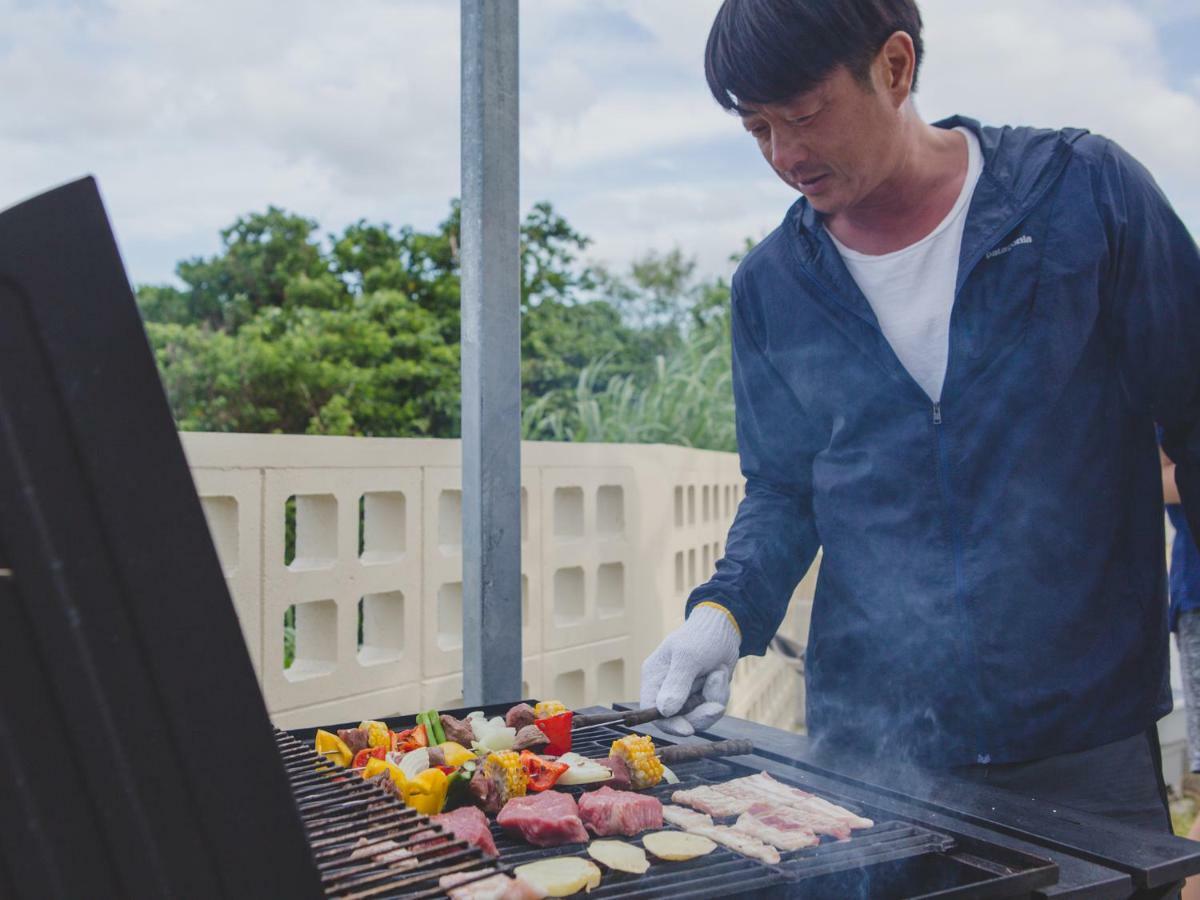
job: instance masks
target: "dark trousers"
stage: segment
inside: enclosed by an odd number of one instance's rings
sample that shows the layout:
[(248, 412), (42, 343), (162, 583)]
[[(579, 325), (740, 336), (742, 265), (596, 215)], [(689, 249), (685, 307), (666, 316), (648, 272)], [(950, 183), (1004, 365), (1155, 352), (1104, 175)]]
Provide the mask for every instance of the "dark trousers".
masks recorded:
[(1170, 834), (1171, 826), (1166, 790), (1162, 775), (1161, 755), (1156, 728), (1151, 727), (1147, 732), (1092, 749), (1024, 763), (968, 766), (954, 769), (954, 773), (973, 782), (1002, 788), (1046, 802), (1058, 803), (1134, 826)]
[[(973, 782), (1002, 788), (1049, 803), (1058, 803), (1115, 820), (1127, 825), (1168, 834), (1172, 831), (1166, 788), (1162, 775), (1161, 752), (1156, 728), (1152, 726), (1147, 732), (1093, 749), (1025, 763), (969, 766), (955, 769), (954, 773)], [(1178, 890), (1169, 888), (1153, 895), (1168, 900), (1178, 900)]]

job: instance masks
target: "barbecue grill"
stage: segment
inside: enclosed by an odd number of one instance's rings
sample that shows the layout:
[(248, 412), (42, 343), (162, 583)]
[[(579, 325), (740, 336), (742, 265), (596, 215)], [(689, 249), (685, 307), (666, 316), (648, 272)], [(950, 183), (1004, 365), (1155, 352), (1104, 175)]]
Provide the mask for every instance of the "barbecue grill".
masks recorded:
[[(977, 839), (944, 826), (935, 830), (922, 823), (917, 813), (863, 802), (824, 788), (819, 793), (827, 799), (876, 821), (873, 828), (855, 831), (851, 840), (839, 842), (826, 838), (816, 847), (781, 853), (781, 863), (773, 866), (753, 861), (720, 846), (711, 854), (686, 862), (657, 862), (642, 876), (607, 871), (600, 886), (587, 895), (595, 898), (718, 897), (1019, 897), (1056, 884), (1057, 866), (1043, 856)], [(674, 785), (663, 783), (649, 791), (668, 804), (672, 791), (721, 782), (759, 772), (770, 762), (753, 755), (716, 760), (704, 759), (672, 766), (681, 783)], [(583, 844), (536, 849), (492, 824), (492, 832), (504, 869), (543, 858), (571, 854), (587, 856)], [(613, 741), (635, 730), (616, 723), (575, 730), (572, 750), (590, 758), (605, 758)], [(404, 873), (405, 887), (418, 897), (435, 888), (439, 876), (468, 868), (458, 856), (421, 860), (427, 881), (418, 882), (413, 872)], [(292, 731), (288, 736), (295, 747), (312, 748), (315, 729)], [(396, 729), (411, 727), (416, 721), (412, 716), (387, 720)], [(343, 857), (360, 836), (351, 830), (342, 838)], [(502, 715), (512, 704), (482, 707), (487, 716)], [(479, 854), (478, 868), (496, 864)], [(375, 877), (382, 883), (389, 877), (385, 866)], [(656, 746), (671, 746), (666, 737), (656, 736)], [(578, 796), (586, 788), (576, 787), (564, 789)], [(470, 710), (462, 709), (450, 713), (461, 718)], [(329, 729), (354, 727), (357, 723), (345, 723)], [(781, 778), (803, 787), (794, 777)]]
[[(489, 862), (383, 792), (314, 755), (311, 733), (272, 730), (95, 183), (85, 178), (0, 214), (0, 631), (5, 643), (0, 658), (0, 806), (9, 816), (0, 834), (0, 897), (370, 897), (438, 895), (437, 878), (450, 872), (478, 872)], [(1163, 896), (1185, 876), (1200, 871), (1200, 855), (1188, 841), (1139, 833), (1069, 810), (1046, 810), (1026, 798), (934, 778), (923, 794), (907, 790), (911, 775), (882, 761), (822, 757), (797, 736), (730, 718), (686, 742), (749, 738), (754, 754), (677, 766), (683, 786), (717, 782), (761, 771), (870, 817), (877, 824), (847, 840), (784, 854), (779, 865), (767, 866), (721, 849), (688, 863), (657, 863), (643, 876), (607, 873), (595, 896), (1005, 897), (1012, 896)], [(541, 856), (583, 852), (578, 846), (537, 850), (497, 833), (501, 869)], [(604, 723), (576, 733), (576, 750), (599, 758), (628, 727)], [(350, 859), (362, 840), (409, 854), (401, 860)], [(413, 723), (413, 717), (388, 717), (394, 727)], [(658, 744), (672, 741), (647, 724)]]

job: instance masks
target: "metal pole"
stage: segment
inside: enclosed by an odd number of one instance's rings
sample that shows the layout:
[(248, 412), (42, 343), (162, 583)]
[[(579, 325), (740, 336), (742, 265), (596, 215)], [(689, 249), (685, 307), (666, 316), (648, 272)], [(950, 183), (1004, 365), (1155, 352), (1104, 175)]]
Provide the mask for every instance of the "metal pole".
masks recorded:
[(474, 706), (519, 698), (522, 666), (520, 560), (520, 287), (518, 177), (518, 0), (461, 0), (462, 40), (461, 83), (462, 123), (461, 295), (463, 522), (463, 662), (465, 703)]

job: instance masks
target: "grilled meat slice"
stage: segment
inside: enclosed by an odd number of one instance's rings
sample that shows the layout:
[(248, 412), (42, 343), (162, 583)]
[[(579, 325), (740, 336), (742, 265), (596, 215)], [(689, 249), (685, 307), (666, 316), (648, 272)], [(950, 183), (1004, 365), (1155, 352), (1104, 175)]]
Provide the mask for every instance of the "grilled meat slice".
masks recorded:
[(582, 795), (578, 801), (579, 815), (587, 828), (600, 836), (620, 835), (633, 836), (644, 830), (661, 828), (663, 823), (663, 805), (655, 796), (613, 790), (606, 785), (597, 790)]
[(538, 794), (511, 798), (499, 814), (496, 820), (503, 828), (517, 834), (530, 843), (540, 847), (555, 846), (567, 843), (585, 843), (590, 839), (580, 817), (578, 807), (572, 795), (550, 790)]
[(496, 871), (491, 867), (471, 872), (460, 872), (442, 876), (439, 880), (439, 888), (447, 893), (452, 900), (540, 900), (544, 895), (527, 881), (519, 877), (498, 873), (490, 877), (472, 881), (482, 874)]
[(461, 807), (453, 811), (433, 816), (431, 821), (448, 829), (455, 837), (481, 849), (485, 853), (494, 857), (499, 855), (486, 818), (477, 807)]
[(419, 858), (394, 840), (373, 840), (363, 837), (355, 845), (349, 858), (351, 861), (368, 860), (377, 863), (388, 863), (393, 868), (411, 868), (419, 864)]

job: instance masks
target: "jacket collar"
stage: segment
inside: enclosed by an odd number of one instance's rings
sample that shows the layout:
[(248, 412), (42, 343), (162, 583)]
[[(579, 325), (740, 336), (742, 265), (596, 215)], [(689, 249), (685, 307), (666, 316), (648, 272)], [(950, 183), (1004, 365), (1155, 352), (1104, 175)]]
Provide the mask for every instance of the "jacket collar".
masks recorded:
[[(954, 116), (933, 123), (935, 127), (947, 128), (966, 127), (974, 133), (980, 142), (983, 160), (983, 169), (968, 209), (961, 249), (956, 295), (975, 264), (1000, 238), (1032, 210), (1047, 188), (1058, 176), (1070, 155), (1070, 143), (1084, 132), (1054, 132), (1004, 128), (985, 128), (976, 120), (961, 116)], [(822, 216), (801, 196), (788, 212), (786, 230), (795, 236), (795, 249), (801, 265), (819, 280), (830, 287), (835, 298), (851, 312), (878, 330), (878, 323), (865, 297), (854, 281), (823, 224)]]

